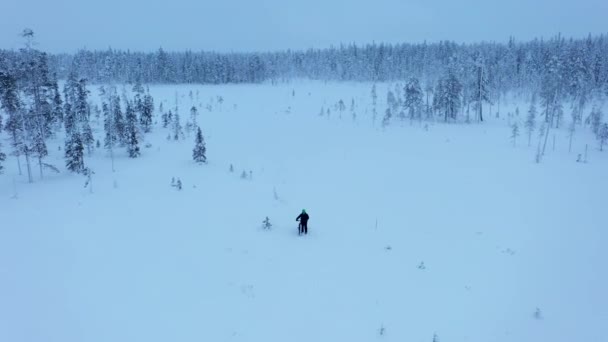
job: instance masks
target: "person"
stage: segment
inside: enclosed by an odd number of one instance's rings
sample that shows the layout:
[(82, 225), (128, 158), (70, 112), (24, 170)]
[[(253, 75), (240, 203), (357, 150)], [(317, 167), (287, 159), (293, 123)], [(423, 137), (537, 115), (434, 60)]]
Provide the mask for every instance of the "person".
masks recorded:
[(309, 215), (307, 214), (305, 209), (303, 209), (301, 213), (295, 220), (300, 222), (299, 227), (299, 235), (302, 234), (307, 234), (307, 223), (309, 219)]

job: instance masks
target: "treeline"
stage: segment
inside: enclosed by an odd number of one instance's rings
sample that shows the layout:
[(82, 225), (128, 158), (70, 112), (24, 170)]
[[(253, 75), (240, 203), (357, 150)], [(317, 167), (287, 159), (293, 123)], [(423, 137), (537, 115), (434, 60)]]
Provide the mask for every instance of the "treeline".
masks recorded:
[(572, 98), (577, 98), (594, 91), (606, 91), (608, 82), (608, 40), (606, 36), (601, 35), (578, 39), (566, 39), (560, 36), (547, 40), (538, 39), (525, 42), (517, 42), (513, 39), (506, 43), (458, 44), (446, 41), (436, 43), (347, 45), (335, 48), (259, 53), (166, 52), (162, 48), (155, 52), (145, 53), (115, 50), (97, 51), (82, 50), (74, 54), (49, 55), (50, 68), (63, 80), (73, 71), (92, 82), (98, 83), (111, 82), (133, 83), (138, 79), (144, 83), (198, 83), (211, 84), (274, 81), (295, 78), (307, 78), (320, 80), (384, 82), (406, 80), (414, 77), (432, 86), (450, 70), (461, 83), (468, 84), (469, 80), (476, 77), (475, 70), (479, 68), (483, 69), (488, 79), (489, 87), (494, 94), (514, 90), (537, 91), (547, 78), (555, 78), (560, 84), (563, 94)]

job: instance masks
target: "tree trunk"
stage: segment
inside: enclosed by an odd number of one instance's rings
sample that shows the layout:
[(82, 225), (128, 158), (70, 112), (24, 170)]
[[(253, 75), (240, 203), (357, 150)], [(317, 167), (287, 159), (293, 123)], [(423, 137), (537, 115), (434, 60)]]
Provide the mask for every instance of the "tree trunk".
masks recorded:
[(545, 154), (546, 146), (548, 138), (550, 127), (548, 124), (545, 135), (545, 137), (542, 150), (542, 155), (544, 156)]

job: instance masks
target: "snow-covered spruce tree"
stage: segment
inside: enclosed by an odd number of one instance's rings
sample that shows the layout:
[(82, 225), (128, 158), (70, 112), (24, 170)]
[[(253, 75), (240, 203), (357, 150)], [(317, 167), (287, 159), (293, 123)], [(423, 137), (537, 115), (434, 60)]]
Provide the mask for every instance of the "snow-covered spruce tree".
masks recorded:
[(391, 113), (396, 113), (398, 109), (398, 103), (396, 98), (393, 92), (389, 90), (387, 93), (387, 105), (388, 107), (391, 111)]
[(525, 124), (526, 131), (528, 135), (528, 147), (530, 147), (532, 134), (535, 129), (536, 125), (536, 113), (537, 115), (536, 106), (536, 97), (537, 96), (533, 95), (529, 110), (528, 109), (528, 114), (526, 119)]
[(182, 127), (180, 122), (180, 118), (178, 113), (177, 112), (174, 116), (173, 123), (173, 140), (177, 141), (178, 140), (184, 135)]
[(598, 136), (600, 128), (601, 128), (601, 123), (603, 114), (601, 110), (599, 108), (595, 107), (590, 114), (589, 119), (591, 126), (592, 132), (597, 136)]
[(195, 146), (193, 150), (193, 160), (197, 163), (206, 163), (207, 160), (206, 155), (206, 148), (203, 136), (200, 127), (198, 127), (195, 142)]
[(163, 128), (167, 128), (169, 125), (171, 121), (170, 118), (171, 117), (170, 113), (171, 111), (167, 112), (163, 112), (161, 115), (162, 126)]
[(198, 110), (196, 106), (192, 106), (190, 110), (191, 117), (191, 121), (193, 125), (193, 126), (195, 130), (198, 126), (197, 120), (198, 114)]
[(519, 131), (519, 127), (517, 122), (514, 122), (511, 128), (511, 139), (515, 148), (516, 144), (516, 140), (519, 135), (520, 135)]
[(89, 92), (87, 89), (85, 79), (80, 79), (76, 86), (76, 101), (73, 106), (78, 127), (77, 129), (81, 135), (82, 143), (86, 146), (89, 154), (93, 151), (95, 141), (92, 130), (90, 126), (90, 107), (87, 100)]
[(125, 119), (123, 115), (120, 103), (120, 97), (115, 93), (111, 98), (111, 112), (114, 116), (113, 120), (114, 130), (119, 143), (123, 146), (126, 142), (126, 135), (127, 137), (126, 128), (126, 124)]
[(475, 63), (475, 80), (473, 86), (473, 90), (471, 96), (471, 101), (475, 110), (476, 110), (478, 120), (483, 122), (483, 102), (487, 102), (490, 103), (489, 93), (488, 86), (489, 88), (489, 83), (485, 66), (483, 59), (480, 55), (477, 55)]
[(84, 147), (79, 132), (75, 130), (71, 132), (69, 137), (66, 141), (65, 156), (66, 162), (66, 166), (69, 171), (76, 173), (81, 173), (85, 170), (84, 159)]
[(0, 59), (0, 106), (8, 115), (4, 128), (9, 134), (13, 150), (11, 154), (15, 156), (17, 160), (19, 175), (22, 175), (20, 160), (20, 155), (24, 152), (25, 144), (23, 117), (21, 114), (21, 103), (18, 96), (17, 81), (15, 77), (5, 64), (6, 62)]
[(142, 104), (140, 112), (140, 122), (143, 132), (147, 133), (151, 132), (152, 122), (153, 122), (154, 102), (153, 98), (148, 92), (144, 95)]
[(462, 86), (455, 73), (450, 66), (447, 76), (443, 81), (440, 90), (436, 91), (436, 95), (441, 99), (440, 106), (444, 112), (444, 121), (448, 122), (448, 119), (456, 120), (459, 109), (461, 105)]
[(54, 76), (53, 86), (53, 90), (52, 113), (52, 117), (54, 118), (56, 126), (60, 126), (62, 124), (64, 115), (63, 114), (63, 101), (60, 93), (56, 76)]
[(144, 133), (150, 133), (152, 130), (152, 121), (154, 113), (154, 99), (150, 93), (149, 89), (144, 96), (139, 113), (139, 122)]
[(608, 123), (604, 123), (599, 130), (598, 137), (599, 143), (600, 141), (600, 151), (603, 151), (603, 147), (604, 145), (608, 140)]
[(40, 175), (41, 179), (44, 177), (43, 172), (43, 158), (47, 156), (48, 152), (44, 137), (44, 133), (40, 128), (34, 132), (34, 135), (30, 149), (33, 154), (38, 160), (39, 167), (40, 171)]
[(418, 78), (411, 78), (408, 82), (404, 89), (404, 109), (408, 112), (410, 120), (414, 120), (416, 118), (421, 118), (421, 111), (423, 103), (423, 93)]
[(104, 118), (104, 129), (105, 133), (104, 142), (104, 147), (109, 151), (111, 159), (112, 165), (112, 169), (114, 172), (114, 155), (113, 151), (118, 141), (118, 139), (115, 128), (114, 119), (114, 114), (110, 111), (110, 107), (107, 102), (102, 102), (102, 110)]
[(127, 151), (130, 158), (136, 158), (140, 156), (140, 151), (138, 138), (137, 123), (137, 117), (132, 103), (127, 102), (126, 109), (126, 129), (127, 139), (126, 141)]

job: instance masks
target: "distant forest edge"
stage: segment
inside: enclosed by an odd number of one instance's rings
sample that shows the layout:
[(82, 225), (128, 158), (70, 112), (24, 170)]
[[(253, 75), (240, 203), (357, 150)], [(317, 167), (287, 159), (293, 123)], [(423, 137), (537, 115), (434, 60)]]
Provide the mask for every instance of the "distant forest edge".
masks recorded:
[[(506, 43), (457, 44), (446, 40), (439, 43), (346, 45), (334, 48), (258, 53), (172, 52), (162, 50), (146, 53), (115, 50), (95, 51), (81, 50), (74, 54), (48, 54), (49, 70), (60, 79), (66, 79), (71, 71), (93, 83), (119, 82), (124, 83), (191, 83), (208, 84), (276, 82), (296, 78), (330, 81), (362, 81), (381, 82), (407, 80), (413, 77), (418, 78), (425, 85), (434, 85), (448, 74), (453, 74), (466, 89), (469, 84), (477, 84), (480, 72), (492, 98), (511, 90), (533, 92), (541, 91), (544, 83), (552, 83), (560, 95), (576, 99), (587, 97), (593, 92), (608, 93), (608, 35), (594, 36), (590, 35), (584, 39), (566, 39), (560, 36), (547, 40), (535, 40), (517, 43), (513, 38)], [(0, 50), (6, 59), (17, 61), (19, 52)]]

